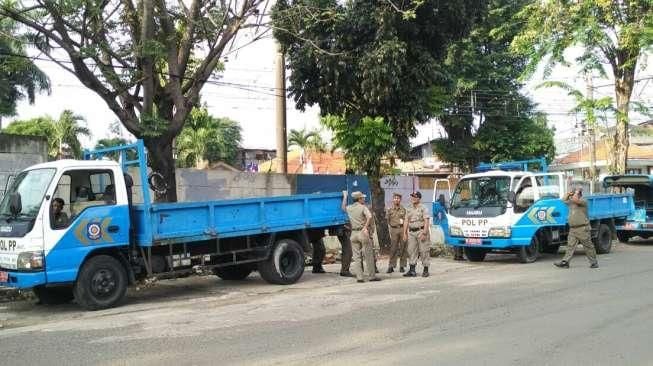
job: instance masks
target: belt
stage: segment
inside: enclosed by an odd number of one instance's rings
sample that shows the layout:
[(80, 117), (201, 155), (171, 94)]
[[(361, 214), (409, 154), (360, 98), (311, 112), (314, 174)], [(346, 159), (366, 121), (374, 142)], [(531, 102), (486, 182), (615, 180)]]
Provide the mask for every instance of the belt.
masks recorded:
[(392, 228), (401, 228), (402, 226), (403, 225), (392, 226), (394, 225), (388, 225)]
[(419, 227), (417, 228), (409, 228), (409, 231), (414, 232), (419, 231), (424, 229), (424, 227)]
[(353, 228), (350, 230), (355, 231), (362, 231), (363, 228), (362, 227), (360, 228)]
[(583, 224), (579, 225), (572, 225), (574, 226), (570, 225), (569, 227), (573, 229), (574, 228), (579, 228), (589, 226), (589, 224)]

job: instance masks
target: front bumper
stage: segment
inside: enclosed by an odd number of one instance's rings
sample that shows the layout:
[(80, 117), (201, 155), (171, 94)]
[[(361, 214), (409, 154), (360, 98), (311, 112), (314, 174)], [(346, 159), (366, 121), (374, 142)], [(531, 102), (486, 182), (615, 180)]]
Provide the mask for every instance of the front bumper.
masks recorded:
[(19, 289), (27, 289), (32, 288), (36, 286), (41, 285), (46, 283), (46, 277), (44, 271), (32, 272), (28, 272), (8, 271), (0, 269), (1, 272), (6, 272), (8, 278), (7, 282), (0, 282), (0, 287), (12, 288)]
[[(448, 237), (446, 244), (451, 246), (458, 247), (480, 248), (495, 249), (506, 249), (515, 247), (528, 246), (531, 242), (531, 238), (514, 238), (516, 237), (508, 238), (476, 238), (454, 237)], [(475, 241), (480, 240), (480, 244), (471, 244), (469, 240)]]

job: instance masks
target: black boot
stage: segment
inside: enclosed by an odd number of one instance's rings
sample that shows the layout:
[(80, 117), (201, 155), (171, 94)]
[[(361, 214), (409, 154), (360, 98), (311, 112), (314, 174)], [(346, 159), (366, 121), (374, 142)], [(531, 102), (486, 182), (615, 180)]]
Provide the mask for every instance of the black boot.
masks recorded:
[(423, 270), (422, 277), (429, 277), (429, 271), (428, 266), (425, 266)]
[(385, 272), (389, 274), (394, 272), (394, 271), (393, 267), (388, 267), (387, 271)]
[(559, 261), (561, 262), (555, 262), (554, 265), (559, 268), (569, 268), (569, 263), (567, 261), (563, 260)]
[(312, 273), (325, 273), (325, 271), (322, 266), (323, 265), (314, 265), (313, 268)]
[(405, 277), (416, 277), (416, 274), (415, 269), (416, 265), (410, 265), (410, 270), (403, 275)]
[(402, 266), (400, 266), (399, 271), (399, 272), (403, 273), (405, 270), (406, 269)]

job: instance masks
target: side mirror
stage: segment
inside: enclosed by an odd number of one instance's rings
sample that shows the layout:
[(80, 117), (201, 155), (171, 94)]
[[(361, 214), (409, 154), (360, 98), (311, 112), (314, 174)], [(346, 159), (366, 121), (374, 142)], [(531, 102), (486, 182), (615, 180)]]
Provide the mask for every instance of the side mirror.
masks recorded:
[(9, 205), (10, 211), (13, 216), (17, 216), (21, 213), (22, 209), (22, 201), (21, 196), (19, 193), (15, 192), (10, 195), (9, 200)]
[(514, 191), (510, 191), (509, 193), (508, 191), (508, 195), (507, 199), (508, 201), (509, 202), (514, 205), (516, 201), (516, 193)]

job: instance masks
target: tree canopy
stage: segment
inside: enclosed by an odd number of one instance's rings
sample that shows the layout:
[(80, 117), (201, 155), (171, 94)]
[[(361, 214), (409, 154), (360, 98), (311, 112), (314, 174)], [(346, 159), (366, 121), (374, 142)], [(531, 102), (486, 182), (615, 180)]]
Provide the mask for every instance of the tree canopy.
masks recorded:
[(614, 81), (614, 88), (617, 113), (613, 147), (614, 153), (610, 155), (612, 173), (625, 173), (629, 142), (628, 135), (628, 116), (637, 67), (643, 55), (653, 44), (653, 3), (649, 0), (631, 0), (627, 1), (595, 0), (569, 1), (563, 0), (533, 1), (517, 14), (516, 23), (524, 25), (522, 30), (512, 43), (512, 49), (527, 59), (527, 65), (522, 76), (529, 77), (534, 73), (539, 65), (543, 64), (545, 77), (549, 75), (554, 65), (570, 65), (565, 52), (572, 47), (580, 47), (583, 53), (574, 59), (586, 72), (597, 72), (602, 76), (608, 75), (604, 65), (609, 65)]

